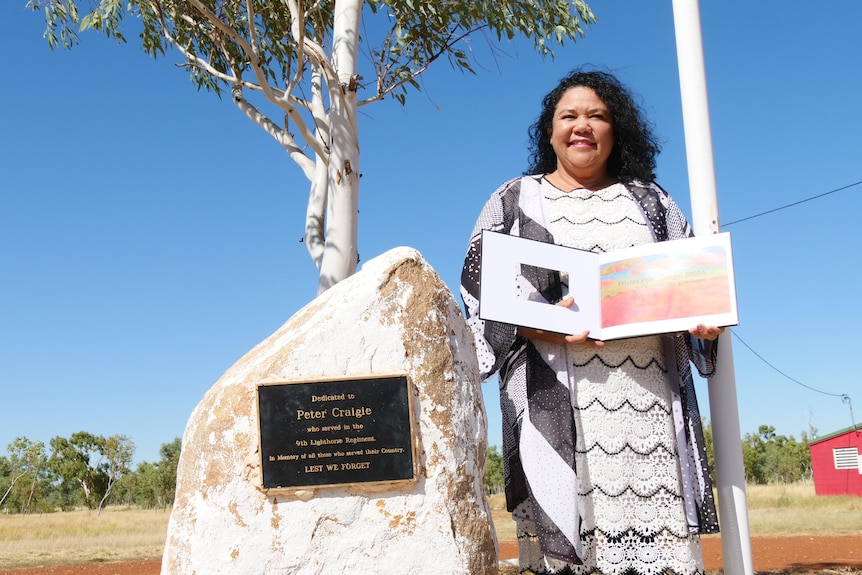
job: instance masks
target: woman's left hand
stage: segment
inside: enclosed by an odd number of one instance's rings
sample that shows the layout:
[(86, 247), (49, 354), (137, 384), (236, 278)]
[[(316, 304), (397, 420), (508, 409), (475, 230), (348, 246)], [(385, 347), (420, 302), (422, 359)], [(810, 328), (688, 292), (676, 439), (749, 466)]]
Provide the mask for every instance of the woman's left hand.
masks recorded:
[(700, 339), (713, 341), (717, 339), (719, 335), (725, 331), (725, 327), (707, 326), (703, 324), (699, 324), (694, 328), (690, 329), (689, 332), (693, 337)]

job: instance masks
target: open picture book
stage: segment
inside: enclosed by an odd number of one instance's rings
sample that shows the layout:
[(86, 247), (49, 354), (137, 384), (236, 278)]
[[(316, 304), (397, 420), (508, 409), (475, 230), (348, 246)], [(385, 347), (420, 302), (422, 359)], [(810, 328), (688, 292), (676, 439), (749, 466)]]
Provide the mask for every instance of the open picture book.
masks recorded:
[[(699, 324), (724, 327), (738, 324), (738, 320), (730, 235), (726, 233), (642, 245), (605, 253), (595, 253), (485, 230), (482, 234), (482, 249), (479, 318), (566, 334), (579, 334), (588, 329), (590, 339), (607, 340), (663, 333), (687, 331)], [(563, 297), (572, 296), (575, 303), (569, 309), (544, 300), (524, 276), (537, 271), (560, 280)]]

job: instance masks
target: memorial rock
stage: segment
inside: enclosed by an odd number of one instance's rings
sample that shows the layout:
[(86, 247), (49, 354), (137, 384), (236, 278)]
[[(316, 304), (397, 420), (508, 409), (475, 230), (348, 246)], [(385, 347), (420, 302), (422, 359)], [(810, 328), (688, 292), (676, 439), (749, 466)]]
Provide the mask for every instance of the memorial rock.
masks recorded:
[[(290, 320), (231, 367), (206, 394), (192, 414), (184, 434), (178, 471), (176, 497), (170, 520), (161, 571), (163, 575), (260, 574), (497, 574), (496, 546), (490, 512), (482, 485), (486, 440), (486, 422), (472, 338), (453, 295), (416, 250), (399, 247), (366, 263), (356, 275), (344, 280), (300, 310)], [(263, 481), (262, 446), (268, 462), (279, 472), (282, 458), (298, 479), (275, 476), (277, 490)], [(397, 453), (395, 476), (366, 474), (390, 453)], [(294, 385), (313, 385), (324, 381), (323, 393), (302, 396)], [(395, 425), (395, 411), (409, 409), (410, 421)], [(382, 380), (394, 390), (369, 391)], [(413, 455), (394, 446), (400, 442), (413, 450)], [(404, 384), (411, 400), (404, 406)]]

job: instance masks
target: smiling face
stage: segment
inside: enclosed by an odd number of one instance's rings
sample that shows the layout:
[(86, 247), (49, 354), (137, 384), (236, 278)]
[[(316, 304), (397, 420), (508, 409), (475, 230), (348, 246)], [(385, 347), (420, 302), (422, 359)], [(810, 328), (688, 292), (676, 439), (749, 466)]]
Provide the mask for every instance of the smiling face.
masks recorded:
[(607, 162), (614, 145), (614, 137), (611, 114), (608, 108), (592, 89), (579, 86), (567, 90), (560, 99), (554, 112), (550, 142), (557, 156), (557, 170), (556, 175), (559, 182), (587, 188), (592, 188), (606, 184), (612, 180), (607, 171)]

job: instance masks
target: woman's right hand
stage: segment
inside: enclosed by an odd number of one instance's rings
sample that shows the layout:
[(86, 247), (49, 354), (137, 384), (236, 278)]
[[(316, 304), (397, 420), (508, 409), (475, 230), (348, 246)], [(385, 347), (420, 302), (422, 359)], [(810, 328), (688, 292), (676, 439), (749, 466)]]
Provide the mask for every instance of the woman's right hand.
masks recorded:
[[(568, 335), (525, 327), (518, 327), (517, 332), (519, 336), (534, 340), (558, 344), (579, 344), (591, 347), (604, 347), (604, 342), (589, 339), (589, 331), (587, 330), (579, 334)], [(556, 304), (563, 307), (571, 307), (574, 303), (574, 298), (569, 295)]]

